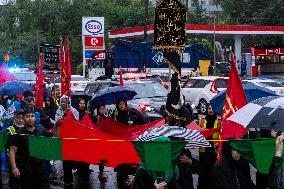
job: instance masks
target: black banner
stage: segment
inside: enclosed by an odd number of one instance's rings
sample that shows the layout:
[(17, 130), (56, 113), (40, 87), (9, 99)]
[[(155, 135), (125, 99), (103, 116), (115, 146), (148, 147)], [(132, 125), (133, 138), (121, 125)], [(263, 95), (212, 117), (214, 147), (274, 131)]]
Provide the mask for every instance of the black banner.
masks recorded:
[(60, 46), (58, 45), (54, 46), (56, 45), (43, 44), (45, 45), (40, 45), (39, 49), (40, 53), (43, 53), (43, 58), (44, 56), (43, 62), (44, 68), (47, 69), (51, 69), (55, 70), (59, 69), (60, 60), (59, 57)]

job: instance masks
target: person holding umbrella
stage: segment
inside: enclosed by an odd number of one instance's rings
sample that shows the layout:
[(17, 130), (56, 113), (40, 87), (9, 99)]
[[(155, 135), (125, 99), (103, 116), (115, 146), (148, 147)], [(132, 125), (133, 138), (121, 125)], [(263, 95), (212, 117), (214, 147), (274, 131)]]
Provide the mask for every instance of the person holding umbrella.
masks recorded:
[(97, 107), (102, 104), (107, 105), (116, 104), (116, 110), (113, 114), (113, 118), (117, 121), (121, 123), (129, 125), (133, 125), (133, 120), (131, 116), (127, 107), (127, 102), (125, 101), (133, 99), (133, 97), (137, 95), (137, 94), (134, 90), (129, 87), (123, 87), (117, 86), (115, 87), (111, 87), (104, 89), (100, 91), (95, 95), (92, 98), (90, 102), (90, 107)]
[(116, 121), (121, 123), (124, 124), (131, 126), (132, 126), (134, 122), (133, 121), (132, 117), (129, 111), (127, 106), (127, 102), (123, 100), (118, 100), (116, 104), (116, 111), (114, 111), (113, 116), (113, 117)]
[(106, 111), (106, 109), (105, 105), (101, 104), (96, 108), (97, 112), (97, 114), (96, 116), (94, 110), (92, 110), (92, 114), (91, 117), (94, 123), (97, 124), (98, 124), (101, 119), (104, 119), (108, 117), (105, 115)]

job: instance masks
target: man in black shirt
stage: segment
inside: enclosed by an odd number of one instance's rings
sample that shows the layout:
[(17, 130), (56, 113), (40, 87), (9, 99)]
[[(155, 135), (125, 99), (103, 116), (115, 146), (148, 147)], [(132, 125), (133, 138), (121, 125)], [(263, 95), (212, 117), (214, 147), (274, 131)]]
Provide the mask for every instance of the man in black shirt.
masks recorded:
[(28, 135), (51, 137), (53, 133), (49, 133), (45, 128), (41, 126), (35, 127), (35, 112), (29, 109), (25, 111), (24, 120), (25, 118), (25, 126), (18, 130), (18, 134), (10, 136), (8, 140), (9, 140), (9, 157), (13, 176), (20, 180), (21, 189), (50, 189), (48, 172), (47, 165), (45, 161), (30, 156), (29, 151), (29, 146), (27, 136)]

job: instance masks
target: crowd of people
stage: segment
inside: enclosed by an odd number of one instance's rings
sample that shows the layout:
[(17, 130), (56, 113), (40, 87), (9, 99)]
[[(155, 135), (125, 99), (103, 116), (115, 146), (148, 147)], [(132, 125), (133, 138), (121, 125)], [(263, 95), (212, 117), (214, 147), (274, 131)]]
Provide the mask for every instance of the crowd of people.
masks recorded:
[[(43, 109), (37, 109), (35, 101), (33, 91), (26, 91), (22, 100), (16, 97), (2, 97), (1, 110), (8, 112), (9, 108), (14, 110), (12, 115), (3, 121), (2, 118), (2, 131), (7, 133), (8, 137), (5, 154), (8, 160), (9, 182), (10, 189), (49, 189), (52, 176), (54, 172), (50, 161), (38, 159), (30, 156), (29, 151), (29, 146), (26, 135), (31, 135), (49, 137), (58, 136), (58, 129), (67, 115), (72, 114), (79, 121), (83, 120), (86, 114), (90, 116), (94, 124), (98, 124), (100, 120), (106, 118), (106, 107), (102, 104), (88, 111), (87, 102), (84, 98), (78, 98), (74, 104), (68, 96), (60, 96), (60, 87), (54, 86), (51, 94), (45, 94), (45, 104)], [(199, 159), (193, 158), (190, 149), (185, 149), (177, 160), (175, 168), (166, 172), (156, 172), (148, 170), (142, 164), (138, 166), (128, 165), (123, 165), (119, 166), (115, 169), (118, 173), (117, 178), (118, 187), (124, 189), (128, 188), (139, 189), (194, 189), (193, 174), (199, 174), (197, 189), (263, 189), (267, 188), (276, 189), (280, 189), (284, 188), (284, 180), (282, 172), (282, 160), (283, 142), (284, 136), (268, 132), (271, 137), (277, 137), (276, 142), (276, 154), (272, 161), (269, 175), (257, 174), (256, 184), (252, 181), (251, 176), (249, 162), (246, 160), (226, 142), (223, 143), (222, 158), (216, 164), (218, 143), (211, 142), (211, 148), (199, 148)], [(77, 170), (79, 182), (83, 184), (79, 188), (88, 188), (89, 177), (91, 172), (89, 164), (85, 162), (67, 161), (63, 160), (64, 180), (64, 184), (65, 188), (72, 188), (73, 184), (73, 170)], [(116, 105), (116, 111), (112, 114), (113, 119), (119, 122), (130, 126), (134, 126), (134, 121), (127, 107), (127, 101), (119, 100)], [(211, 106), (208, 106), (207, 114), (200, 122), (201, 127), (209, 129), (218, 127), (218, 117), (213, 111)], [(102, 162), (99, 167), (99, 179), (103, 185), (108, 179), (104, 171), (104, 163)], [(177, 140), (174, 138), (159, 138), (159, 140)], [(216, 135), (213, 135), (207, 139), (214, 139)]]

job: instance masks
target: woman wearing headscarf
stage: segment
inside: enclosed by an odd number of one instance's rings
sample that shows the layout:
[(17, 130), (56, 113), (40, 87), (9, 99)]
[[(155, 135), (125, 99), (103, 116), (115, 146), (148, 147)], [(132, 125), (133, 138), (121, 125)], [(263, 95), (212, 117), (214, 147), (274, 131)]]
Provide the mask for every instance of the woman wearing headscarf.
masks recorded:
[(79, 113), (76, 109), (71, 106), (71, 99), (67, 96), (63, 95), (60, 99), (60, 106), (57, 110), (55, 116), (55, 121), (57, 122), (61, 120), (65, 117), (66, 117), (68, 112), (71, 111), (76, 119), (79, 120)]
[(91, 110), (92, 114), (91, 117), (93, 121), (94, 124), (98, 124), (101, 119), (104, 119), (108, 117), (105, 115), (106, 111), (105, 105), (101, 104), (97, 106), (96, 111), (95, 110)]
[(133, 120), (131, 115), (129, 111), (127, 106), (127, 102), (123, 100), (119, 100), (118, 102), (117, 100), (116, 106), (116, 110), (113, 115), (113, 116), (116, 121), (121, 123), (124, 124), (131, 126), (133, 125)]
[(249, 162), (242, 158), (240, 154), (232, 148), (229, 144), (229, 142), (224, 142), (222, 145), (222, 158), (220, 162), (214, 167), (212, 173), (213, 185), (212, 189), (255, 189), (255, 186), (251, 179)]
[[(137, 171), (134, 179), (133, 188), (136, 189), (142, 189), (146, 188), (153, 189), (194, 189), (193, 180), (192, 174), (199, 173), (199, 165), (198, 161), (192, 158), (191, 153), (189, 149), (184, 149), (182, 153), (176, 163), (175, 169), (163, 172), (157, 172), (148, 170), (141, 164)], [(180, 138), (170, 137), (169, 138), (165, 137), (160, 137), (152, 141), (162, 142), (165, 141), (170, 141), (174, 140), (175, 141), (179, 140), (183, 141), (184, 139)]]
[[(59, 126), (60, 126), (64, 118), (64, 116), (65, 118), (70, 111), (71, 111), (76, 119), (79, 120), (79, 113), (76, 109), (71, 106), (71, 99), (67, 96), (63, 95), (60, 99), (60, 106), (56, 112), (55, 117), (56, 125)], [(72, 169), (74, 168), (75, 162), (73, 161), (65, 160), (63, 161), (64, 179), (64, 185), (67, 187), (71, 187), (73, 184), (73, 178)]]
[[(82, 185), (83, 183), (83, 185), (87, 183), (89, 179), (90, 172), (89, 167), (90, 164), (83, 162), (76, 162), (77, 166), (77, 170), (80, 183), (78, 184)], [(86, 110), (86, 103), (84, 99), (83, 98), (79, 98), (76, 103), (76, 108), (79, 114), (79, 121), (82, 121), (84, 117), (88, 112)]]
[[(200, 168), (201, 168), (200, 173), (198, 179), (198, 189), (211, 189), (212, 187), (212, 175), (211, 173), (217, 158), (217, 154), (214, 147), (214, 143), (210, 142), (212, 147), (208, 147), (208, 148), (201, 147), (199, 150), (199, 154)], [(207, 108), (207, 112), (205, 117), (203, 121), (200, 123), (200, 127), (208, 129), (217, 128), (218, 126), (218, 118), (216, 114), (213, 110), (210, 104)], [(206, 139), (211, 140), (216, 137), (217, 137), (218, 133), (216, 133), (213, 137), (211, 136)]]

